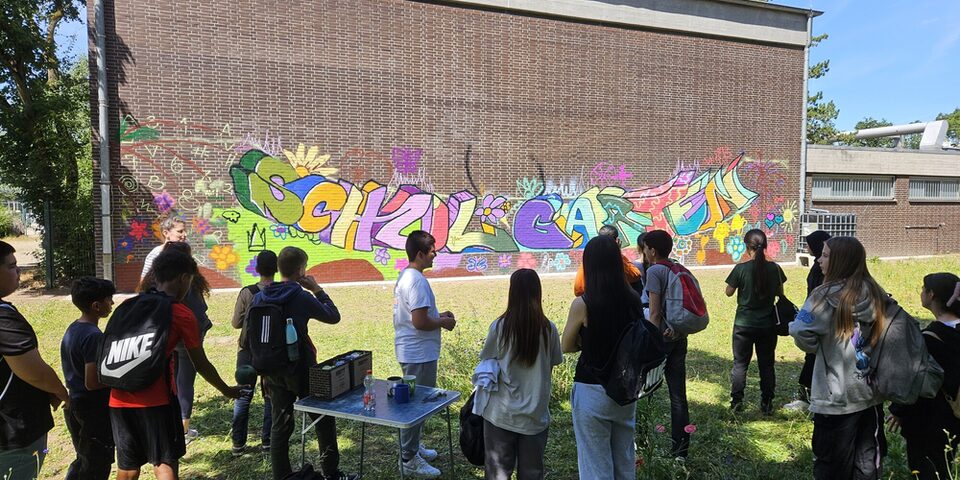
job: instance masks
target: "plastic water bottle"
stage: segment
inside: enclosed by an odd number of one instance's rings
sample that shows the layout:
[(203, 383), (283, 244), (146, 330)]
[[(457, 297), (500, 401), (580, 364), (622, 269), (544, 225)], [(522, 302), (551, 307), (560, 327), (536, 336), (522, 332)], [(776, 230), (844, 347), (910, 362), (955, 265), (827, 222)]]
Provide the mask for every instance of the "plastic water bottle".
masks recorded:
[(293, 318), (286, 318), (286, 340), (288, 361), (295, 362), (299, 360), (299, 356), (298, 337), (296, 329), (293, 323)]
[(363, 407), (365, 412), (371, 413), (375, 411), (376, 397), (374, 386), (374, 378), (372, 374), (372, 370), (368, 370), (364, 378), (363, 382), (365, 389), (363, 397)]

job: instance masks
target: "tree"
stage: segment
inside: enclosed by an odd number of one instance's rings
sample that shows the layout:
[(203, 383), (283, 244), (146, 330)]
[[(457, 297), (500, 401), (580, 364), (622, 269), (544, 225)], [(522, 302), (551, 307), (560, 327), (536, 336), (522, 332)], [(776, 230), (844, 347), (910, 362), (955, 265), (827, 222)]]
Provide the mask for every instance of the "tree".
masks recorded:
[[(813, 144), (831, 144), (839, 140), (846, 139), (850, 135), (843, 135), (837, 129), (834, 123), (839, 114), (839, 110), (833, 101), (825, 102), (822, 90), (807, 97), (807, 142)], [(808, 80), (822, 78), (829, 70), (829, 60), (824, 60), (809, 67)], [(828, 38), (828, 34), (821, 34), (810, 39), (810, 48), (817, 46), (820, 42)]]
[(947, 141), (954, 145), (960, 144), (960, 107), (954, 109), (954, 111), (949, 113), (941, 113), (937, 115), (936, 120), (947, 120), (949, 125), (947, 133)]
[[(79, 19), (78, 0), (4, 0), (0, 9), (0, 174), (6, 183), (18, 188), (23, 201), (37, 218), (43, 218), (44, 206), (47, 202), (55, 209), (53, 224), (66, 235), (88, 232), (89, 244), (75, 247), (88, 252), (56, 251), (52, 260), (57, 267), (56, 276), (72, 276), (82, 272), (76, 272), (70, 263), (79, 253), (86, 259), (92, 246), (92, 212), (89, 207), (90, 192), (81, 188), (81, 171), (90, 171), (83, 163), (90, 161), (88, 83), (86, 63), (67, 65), (57, 57), (56, 31), (61, 22)], [(46, 240), (51, 232), (44, 232)]]

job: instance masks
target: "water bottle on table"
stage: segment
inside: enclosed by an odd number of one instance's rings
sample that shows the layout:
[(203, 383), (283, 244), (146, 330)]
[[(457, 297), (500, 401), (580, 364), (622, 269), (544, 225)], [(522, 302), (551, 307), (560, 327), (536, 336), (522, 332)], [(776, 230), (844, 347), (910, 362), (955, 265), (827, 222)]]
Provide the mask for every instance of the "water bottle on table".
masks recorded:
[(372, 370), (367, 370), (366, 375), (363, 381), (365, 390), (363, 397), (363, 406), (364, 412), (372, 413), (375, 411), (376, 395), (374, 388), (374, 378), (372, 374)]

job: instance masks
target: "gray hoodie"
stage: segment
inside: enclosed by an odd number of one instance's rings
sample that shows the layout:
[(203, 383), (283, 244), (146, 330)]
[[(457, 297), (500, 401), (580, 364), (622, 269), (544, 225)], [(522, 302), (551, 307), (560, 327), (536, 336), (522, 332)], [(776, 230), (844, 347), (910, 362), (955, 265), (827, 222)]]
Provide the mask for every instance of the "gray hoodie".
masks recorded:
[[(798, 347), (805, 352), (816, 354), (810, 400), (810, 411), (817, 414), (838, 415), (855, 413), (882, 403), (882, 399), (876, 395), (873, 388), (866, 383), (866, 370), (858, 369), (856, 351), (853, 339), (841, 340), (836, 334), (836, 328), (833, 316), (838, 304), (842, 283), (832, 282), (815, 289), (804, 304), (795, 321), (790, 323), (789, 332)], [(864, 287), (854, 309), (854, 320), (860, 327), (859, 336), (868, 340), (876, 320), (872, 303), (866, 287)], [(862, 348), (864, 354), (869, 355), (871, 349), (868, 344)]]

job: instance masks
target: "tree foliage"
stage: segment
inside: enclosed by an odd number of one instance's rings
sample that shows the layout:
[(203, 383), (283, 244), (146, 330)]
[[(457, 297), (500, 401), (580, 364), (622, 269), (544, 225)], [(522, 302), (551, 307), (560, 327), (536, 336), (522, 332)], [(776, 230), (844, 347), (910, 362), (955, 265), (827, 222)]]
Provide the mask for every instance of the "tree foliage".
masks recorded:
[(941, 113), (937, 115), (936, 120), (947, 120), (949, 125), (947, 133), (947, 141), (954, 145), (960, 145), (960, 107), (956, 107), (951, 113)]
[[(839, 140), (848, 139), (849, 135), (844, 135), (836, 128), (835, 121), (839, 114), (839, 110), (833, 100), (825, 101), (822, 90), (808, 95), (807, 100), (807, 142), (813, 144), (831, 144)], [(809, 66), (808, 79), (812, 80), (821, 78), (829, 72), (829, 60), (824, 60)], [(821, 41), (828, 39), (828, 34), (821, 34), (810, 39), (810, 48), (816, 47)]]
[(89, 175), (89, 87), (86, 61), (68, 65), (57, 56), (56, 31), (61, 22), (79, 19), (79, 1), (65, 0), (4, 0), (0, 9), (0, 174), (6, 183), (17, 188), (23, 201), (37, 218), (43, 218), (45, 201), (50, 203), (54, 213), (53, 224), (62, 235), (61, 241), (54, 241), (56, 276), (72, 276), (79, 273), (71, 262), (77, 252), (61, 250), (66, 238), (83, 240), (84, 257), (88, 257), (93, 244), (92, 213), (90, 206), (90, 181), (82, 177), (82, 173)]

